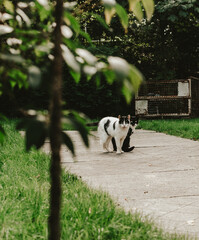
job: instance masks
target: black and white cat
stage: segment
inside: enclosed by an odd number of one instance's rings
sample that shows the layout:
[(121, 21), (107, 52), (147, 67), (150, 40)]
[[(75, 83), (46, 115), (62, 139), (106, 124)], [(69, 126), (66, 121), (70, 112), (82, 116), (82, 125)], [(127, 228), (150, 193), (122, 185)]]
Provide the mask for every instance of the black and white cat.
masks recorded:
[(117, 148), (117, 152), (118, 154), (123, 152), (122, 148), (124, 140), (126, 137), (129, 130), (130, 124), (130, 115), (126, 116), (120, 116), (119, 114), (118, 118), (112, 117), (106, 117), (100, 120), (100, 121), (98, 125), (98, 132), (100, 139), (101, 144), (103, 145), (103, 149), (109, 151), (107, 152), (111, 152), (113, 151), (109, 148), (109, 144), (112, 138), (116, 139), (115, 140), (115, 143)]
[[(134, 146), (130, 147), (130, 138), (133, 133), (134, 133), (135, 129), (138, 124), (138, 117), (136, 116), (131, 116), (130, 119), (130, 126), (127, 134), (125, 139), (124, 140), (122, 147), (122, 149), (124, 152), (128, 152), (132, 151), (135, 147)], [(114, 137), (113, 139), (112, 137), (112, 142), (114, 151), (117, 151), (117, 147), (115, 141)]]

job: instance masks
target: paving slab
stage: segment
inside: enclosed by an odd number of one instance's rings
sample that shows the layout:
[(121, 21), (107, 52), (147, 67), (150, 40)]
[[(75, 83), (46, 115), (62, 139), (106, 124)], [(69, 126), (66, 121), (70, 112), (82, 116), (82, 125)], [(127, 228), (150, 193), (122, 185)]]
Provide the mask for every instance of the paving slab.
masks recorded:
[[(68, 131), (75, 144), (77, 156), (74, 160), (67, 148), (63, 147), (61, 152), (63, 167), (81, 177), (89, 186), (106, 191), (114, 198), (117, 204), (122, 206), (128, 211), (141, 213), (148, 216), (167, 231), (188, 234), (192, 237), (199, 238), (199, 142), (159, 133), (152, 131), (136, 130), (131, 139), (131, 145), (136, 146), (132, 152), (120, 154), (103, 152), (96, 132), (93, 132), (93, 137), (90, 137), (90, 149), (86, 149), (77, 131)], [(49, 147), (46, 143), (44, 151), (49, 152)]]

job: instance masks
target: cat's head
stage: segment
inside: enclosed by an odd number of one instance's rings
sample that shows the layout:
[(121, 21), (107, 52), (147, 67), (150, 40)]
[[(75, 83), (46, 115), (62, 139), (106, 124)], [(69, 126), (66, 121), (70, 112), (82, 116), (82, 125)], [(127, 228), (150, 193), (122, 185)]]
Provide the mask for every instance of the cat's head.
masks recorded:
[(130, 122), (131, 126), (136, 127), (138, 125), (139, 119), (137, 116), (131, 116), (130, 118)]
[(129, 116), (131, 115), (125, 116), (123, 116), (119, 115), (118, 117), (120, 126), (123, 128), (129, 127), (131, 117)]

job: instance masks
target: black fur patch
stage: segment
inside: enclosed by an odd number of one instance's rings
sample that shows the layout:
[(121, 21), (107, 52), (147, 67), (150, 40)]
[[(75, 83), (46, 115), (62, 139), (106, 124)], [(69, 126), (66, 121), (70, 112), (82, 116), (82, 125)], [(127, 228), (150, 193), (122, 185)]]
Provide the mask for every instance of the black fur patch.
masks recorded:
[(108, 119), (106, 123), (104, 124), (104, 128), (108, 136), (110, 135), (107, 130), (107, 128), (108, 128), (110, 124), (110, 120)]
[(117, 151), (117, 146), (116, 145), (115, 138), (112, 138), (113, 150), (116, 151)]
[(113, 124), (113, 128), (115, 131), (115, 126), (117, 121), (116, 120)]
[(139, 120), (137, 116), (131, 116), (130, 123), (133, 127), (135, 124), (138, 124)]

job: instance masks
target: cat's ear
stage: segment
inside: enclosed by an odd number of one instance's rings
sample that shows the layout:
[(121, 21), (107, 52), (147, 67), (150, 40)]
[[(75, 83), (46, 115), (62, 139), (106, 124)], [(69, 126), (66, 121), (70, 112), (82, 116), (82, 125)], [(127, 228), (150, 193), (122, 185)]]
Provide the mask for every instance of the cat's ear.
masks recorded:
[(131, 117), (129, 116), (131, 115), (128, 115), (128, 119), (129, 121)]
[(118, 115), (118, 119), (122, 118), (121, 117), (121, 115)]

